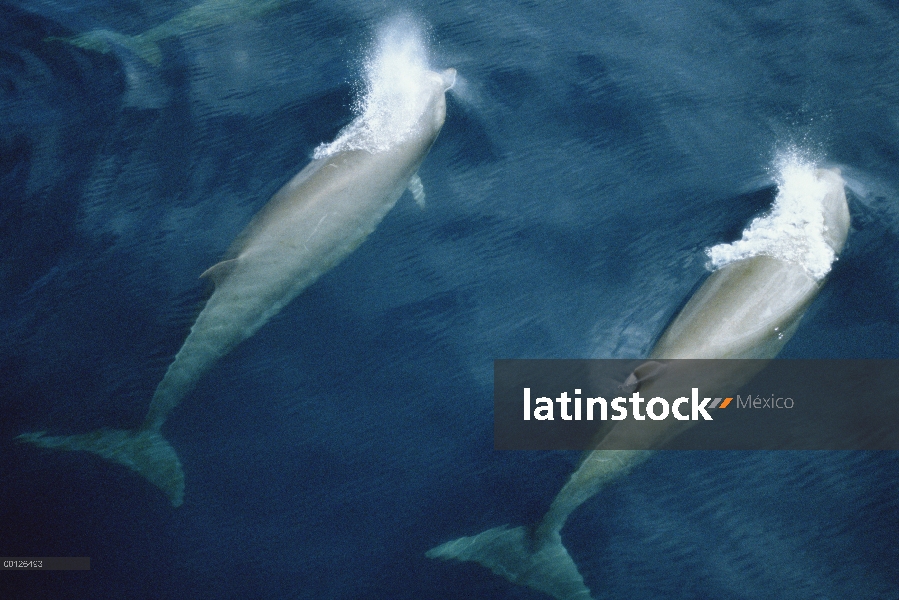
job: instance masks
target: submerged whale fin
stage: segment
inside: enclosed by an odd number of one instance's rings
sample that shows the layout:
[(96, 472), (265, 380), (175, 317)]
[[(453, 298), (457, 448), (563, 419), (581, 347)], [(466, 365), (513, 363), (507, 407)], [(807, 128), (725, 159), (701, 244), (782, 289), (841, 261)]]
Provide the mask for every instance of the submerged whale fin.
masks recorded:
[(534, 548), (534, 543), (526, 528), (502, 526), (485, 531), (476, 536), (460, 538), (432, 549), (425, 554), (429, 558), (438, 558), (477, 562), (514, 583), (527, 586), (547, 594), (558, 600), (591, 600), (590, 592), (572, 559), (563, 545), (558, 534), (552, 535), (538, 547)]
[(638, 390), (641, 384), (656, 378), (665, 371), (665, 365), (656, 361), (648, 361), (635, 368), (634, 370), (618, 388), (627, 394)]
[(156, 429), (128, 430), (101, 429), (90, 433), (66, 436), (46, 436), (44, 432), (22, 434), (16, 437), (16, 441), (30, 443), (40, 447), (76, 451), (87, 451), (92, 452), (106, 459), (123, 465), (135, 471), (162, 490), (167, 495), (173, 506), (179, 506), (183, 503), (184, 487), (184, 475), (181, 464), (174, 449)]
[(148, 63), (154, 66), (160, 66), (162, 59), (162, 53), (156, 41), (145, 39), (142, 35), (130, 36), (104, 29), (97, 29), (69, 38), (49, 37), (44, 41), (61, 41), (81, 48), (106, 54), (113, 50), (116, 45), (126, 48)]
[(426, 208), (425, 199), (425, 193), (422, 181), (418, 174), (416, 172), (411, 178), (407, 186), (415, 201), (422, 210)]
[(222, 280), (228, 276), (236, 265), (238, 259), (230, 259), (218, 263), (209, 268), (200, 275), (200, 278), (210, 278), (217, 287)]

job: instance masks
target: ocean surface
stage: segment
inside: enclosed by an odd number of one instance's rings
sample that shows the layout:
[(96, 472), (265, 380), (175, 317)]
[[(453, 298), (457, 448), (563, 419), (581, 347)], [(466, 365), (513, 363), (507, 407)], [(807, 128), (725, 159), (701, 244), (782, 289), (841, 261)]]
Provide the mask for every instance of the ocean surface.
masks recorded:
[[(781, 357), (899, 359), (899, 4), (886, 0), (474, 2), (147, 0), (3, 0), (0, 14), (0, 556), (90, 556), (91, 571), (0, 574), (0, 598), (537, 600), (548, 598), (472, 564), (429, 560), (424, 552), (446, 541), (505, 524), (537, 522), (578, 463), (579, 453), (493, 451), (492, 360), (502, 358), (639, 358), (647, 355), (665, 326), (709, 272), (706, 248), (732, 241), (772, 204), (784, 155), (843, 170), (853, 223), (846, 247)], [(899, 599), (899, 454), (887, 452), (662, 452), (585, 503), (567, 522), (562, 538), (596, 599)], [(13, 441), (23, 431), (61, 435), (140, 426), (158, 384), (211, 291), (199, 275), (218, 262), (257, 210), (355, 117), (380, 26), (401, 14), (421, 28), (431, 68), (457, 68), (444, 128), (419, 172), (428, 199), (422, 211), (407, 192), (364, 244), (221, 361), (173, 413), (163, 428), (186, 472), (185, 504), (174, 509), (161, 491), (131, 471), (90, 454), (42, 449)], [(123, 41), (166, 23), (152, 44)], [(90, 48), (64, 41), (99, 29)]]

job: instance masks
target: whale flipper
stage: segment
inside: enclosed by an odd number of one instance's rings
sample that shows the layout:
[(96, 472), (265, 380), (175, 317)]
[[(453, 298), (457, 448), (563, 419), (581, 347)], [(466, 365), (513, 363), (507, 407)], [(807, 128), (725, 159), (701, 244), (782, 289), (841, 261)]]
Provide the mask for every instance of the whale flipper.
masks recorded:
[(476, 562), (513, 582), (545, 593), (559, 600), (592, 600), (589, 590), (571, 557), (564, 546), (558, 534), (550, 537), (538, 547), (534, 548), (534, 541), (525, 527), (510, 528), (503, 526), (485, 531), (473, 537), (464, 537), (441, 545), (427, 552), (426, 557)]
[(175, 508), (183, 503), (184, 489), (184, 473), (179, 459), (174, 449), (156, 429), (131, 430), (101, 429), (90, 433), (65, 436), (47, 436), (42, 432), (22, 434), (16, 437), (17, 441), (34, 444), (39, 447), (75, 451), (85, 451), (92, 452), (106, 459), (123, 465), (135, 471), (164, 492)]
[(415, 201), (422, 210), (426, 207), (425, 200), (425, 193), (422, 182), (418, 174), (416, 172), (411, 178), (408, 184), (408, 189), (412, 194)]

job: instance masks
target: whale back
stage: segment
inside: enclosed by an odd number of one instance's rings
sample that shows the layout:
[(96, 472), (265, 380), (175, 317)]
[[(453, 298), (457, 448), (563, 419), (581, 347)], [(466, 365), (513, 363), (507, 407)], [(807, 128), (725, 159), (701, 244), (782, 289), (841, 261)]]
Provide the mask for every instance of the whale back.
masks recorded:
[[(824, 277), (816, 278), (800, 263), (762, 254), (729, 263), (711, 274), (662, 334), (651, 353), (652, 358), (682, 358), (701, 359), (724, 358), (774, 358), (793, 335), (801, 317), (824, 283)], [(815, 176), (827, 186), (819, 199), (824, 225), (824, 241), (832, 248), (835, 258), (842, 250), (848, 235), (850, 220), (843, 179), (837, 169), (818, 169)]]
[(445, 120), (446, 112), (445, 90), (451, 85), (455, 70), (449, 69), (442, 74), (429, 72), (428, 96), (423, 105), (423, 110), (405, 138), (385, 149), (377, 150), (349, 147), (337, 150), (315, 159), (281, 187), (235, 239), (226, 253), (223, 261), (236, 258), (254, 244), (261, 232), (269, 230), (292, 215), (302, 214), (306, 206), (316, 202), (335, 205), (340, 203), (341, 196), (351, 196), (347, 200), (359, 209), (361, 203), (374, 202), (387, 212), (400, 197), (435, 142)]

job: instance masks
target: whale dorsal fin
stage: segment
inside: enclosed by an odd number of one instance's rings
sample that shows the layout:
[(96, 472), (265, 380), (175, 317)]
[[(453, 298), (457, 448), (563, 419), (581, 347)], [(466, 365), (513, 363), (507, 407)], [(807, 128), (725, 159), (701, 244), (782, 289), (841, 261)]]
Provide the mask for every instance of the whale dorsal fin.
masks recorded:
[(412, 194), (415, 201), (421, 209), (425, 209), (425, 194), (422, 182), (418, 174), (416, 172), (411, 178), (407, 187)]
[(234, 259), (226, 260), (218, 263), (209, 268), (200, 275), (200, 278), (208, 278), (212, 280), (216, 286), (229, 275), (237, 263), (238, 259)]
[(618, 388), (626, 393), (638, 391), (641, 384), (654, 378), (663, 372), (665, 368), (665, 364), (655, 361), (648, 361), (637, 367), (628, 377), (623, 384)]

